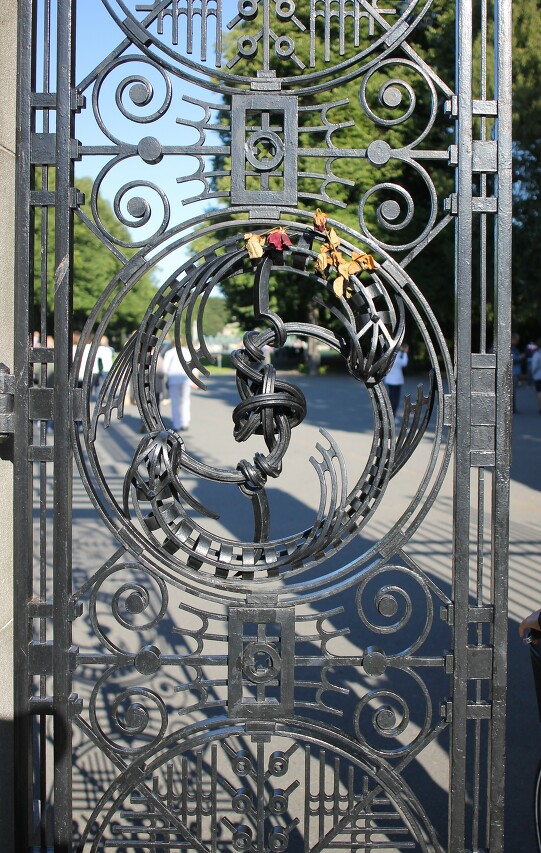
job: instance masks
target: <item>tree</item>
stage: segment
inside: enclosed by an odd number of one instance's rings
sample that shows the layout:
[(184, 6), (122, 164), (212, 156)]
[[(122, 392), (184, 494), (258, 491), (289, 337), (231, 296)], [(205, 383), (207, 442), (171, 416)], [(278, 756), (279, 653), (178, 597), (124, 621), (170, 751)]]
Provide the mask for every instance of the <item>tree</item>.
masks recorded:
[[(73, 326), (81, 330), (103, 291), (121, 268), (122, 263), (79, 217), (75, 215), (73, 239), (73, 278), (74, 282), (73, 309)], [(40, 293), (39, 282), (42, 261), (46, 258), (47, 272), (47, 286), (46, 303), (50, 329), (54, 329), (54, 293), (53, 278), (55, 265), (54, 252), (55, 235), (54, 208), (49, 208), (45, 214), (37, 212), (35, 220), (34, 265), (36, 279), (35, 294), (35, 311), (38, 318)], [(150, 275), (146, 273), (122, 302), (112, 319), (108, 331), (119, 342), (126, 338), (139, 324), (155, 292), (155, 286)], [(129, 241), (129, 232), (117, 219), (110, 205), (106, 200), (99, 198), (100, 217), (106, 229), (119, 240)], [(77, 187), (86, 197), (81, 209), (91, 219), (90, 200), (93, 182), (88, 177), (77, 180)], [(42, 220), (44, 216), (48, 216), (46, 254), (42, 257)], [(50, 188), (54, 188), (54, 179), (50, 184)], [(130, 250), (124, 250), (129, 257)], [(34, 328), (40, 328), (37, 321)]]
[(230, 315), (224, 298), (216, 297), (210, 297), (207, 301), (205, 308), (203, 319), (203, 330), (206, 337), (214, 337), (222, 333), (225, 327), (230, 320)]
[(541, 267), (541, 90), (538, 85), (541, 78), (541, 4), (536, 0), (522, 0), (513, 6), (513, 44), (514, 66), (513, 107), (514, 161), (514, 176), (513, 291), (513, 321), (515, 329), (520, 332), (523, 339), (537, 339), (541, 333), (541, 293), (537, 272)]
[[(299, 97), (299, 146), (305, 149), (325, 148), (325, 134), (329, 133), (336, 149), (366, 149), (375, 139), (384, 148), (399, 149), (416, 140), (430, 121), (433, 94), (419, 70), (399, 51), (373, 72), (313, 95)], [(381, 202), (386, 200), (385, 189), (367, 199), (364, 212), (366, 226), (371, 234), (392, 246), (412, 242), (429, 220), (432, 201), (426, 185), (417, 171), (400, 159), (340, 157), (333, 160), (331, 181), (327, 172), (329, 156), (326, 152), (320, 157), (301, 155), (298, 159), (298, 207), (313, 211), (317, 206), (346, 226), (359, 231), (358, 203), (367, 190), (377, 184), (402, 186), (416, 203), (410, 223), (400, 230), (393, 230), (394, 220), (387, 220), (388, 228), (378, 211)], [(410, 271), (441, 319), (447, 337), (452, 340), (452, 313), (447, 310), (453, 291), (454, 234), (452, 228), (446, 228), (422, 251)], [(454, 34), (454, 7), (437, 1), (414, 32), (414, 47), (451, 87), (454, 77)], [(304, 279), (289, 281), (286, 288), (278, 276), (271, 284), (271, 307), (287, 319), (314, 320), (313, 285)], [(232, 315), (243, 322), (250, 322), (252, 277), (235, 276), (224, 290)], [(307, 66), (309, 61), (309, 2), (302, 0), (295, 4), (295, 15), (305, 30), (295, 30), (295, 56)], [(443, 217), (443, 200), (454, 190), (454, 172), (448, 163), (429, 165), (439, 201), (438, 219)], [(439, 120), (419, 146), (445, 152), (453, 141), (453, 122)], [(291, 75), (291, 64), (275, 55), (272, 61), (277, 76)], [(217, 173), (227, 172), (230, 166), (229, 158), (217, 157), (213, 166)], [(224, 141), (230, 142), (229, 115), (225, 110), (221, 117), (224, 128), (221, 135)], [(415, 91), (416, 107), (403, 122), (396, 120), (407, 113), (409, 93)], [(215, 189), (230, 190), (227, 176), (215, 179)], [(256, 30), (260, 23), (247, 21), (243, 26), (246, 34)], [(257, 70), (252, 60), (243, 59), (243, 72)], [(405, 198), (392, 190), (389, 196), (400, 202), (404, 216)], [(227, 49), (230, 59), (236, 50), (238, 31), (234, 41), (230, 40)], [(346, 44), (343, 60), (353, 56), (357, 49)], [(436, 89), (441, 119), (444, 94)], [(329, 198), (328, 202), (320, 198), (323, 185)], [(365, 104), (358, 96), (364, 82)], [(387, 89), (393, 93), (387, 100), (380, 94)], [(339, 37), (336, 29), (331, 31), (331, 40)], [(319, 318), (332, 326), (332, 317)]]
[[(541, 91), (538, 86), (541, 75), (541, 3), (537, 0), (522, 0), (513, 4), (513, 30), (512, 34), (513, 70), (513, 161), (514, 173), (513, 196), (513, 328), (521, 334), (522, 340), (535, 340), (540, 336), (541, 296), (536, 274), (541, 262)], [(490, 22), (487, 56), (487, 85), (489, 93), (493, 89), (494, 51), (492, 45), (494, 29)], [(475, 58), (474, 77), (479, 78), (481, 34), (478, 33), (474, 54)], [(490, 138), (491, 126), (487, 121), (486, 138)]]

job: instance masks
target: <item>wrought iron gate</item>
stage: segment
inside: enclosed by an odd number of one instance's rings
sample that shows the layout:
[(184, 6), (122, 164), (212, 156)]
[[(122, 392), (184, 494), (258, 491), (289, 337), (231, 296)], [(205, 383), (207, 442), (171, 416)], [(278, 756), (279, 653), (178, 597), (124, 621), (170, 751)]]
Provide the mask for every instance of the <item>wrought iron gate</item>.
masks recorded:
[[(461, 0), (445, 43), (456, 58), (456, 84), (436, 71), (415, 41), (450, 11), (428, 0), (381, 4), (356, 0), (148, 0), (94, 0), (94, 13), (108, 25), (92, 36), (92, 61), (79, 73), (76, 47), (83, 44), (73, 0), (19, 0), (19, 53), (17, 310), (14, 419), (16, 489), (18, 850), (273, 851), (371, 850), (503, 850), (506, 587), (510, 392), (510, 3)], [(169, 334), (188, 377), (202, 389), (212, 359), (204, 333), (208, 296), (237, 286), (251, 295), (242, 345), (233, 355), (236, 383), (232, 430), (241, 450), (231, 465), (216, 460), (215, 442), (195, 453), (189, 436), (165, 425), (156, 398), (157, 359)], [(351, 465), (321, 411), (311, 412), (301, 379), (277, 373), (266, 352), (304, 339), (338, 353), (351, 379), (351, 395), (365, 395), (373, 418), (372, 435)], [(72, 351), (74, 221), (92, 234), (117, 264)], [(440, 498), (454, 452), (453, 553), (447, 554), (448, 583), (432, 575), (410, 544)], [(452, 345), (411, 270), (450, 228), (456, 231), (456, 269), (449, 272), (448, 313), (456, 312)], [(299, 529), (275, 530), (273, 491), (294, 452), (311, 460), (314, 517)], [(92, 396), (99, 346), (120, 309), (154, 269), (157, 288), (98, 391)], [(406, 338), (415, 341), (428, 366), (396, 421), (385, 380)], [(82, 567), (71, 512), (84, 484), (94, 518), (116, 542), (104, 559)], [(123, 468), (107, 449), (107, 436), (122, 429), (130, 383), (144, 431), (119, 432), (131, 458)], [(225, 533), (216, 519), (233, 498), (254, 531), (246, 535)], [(284, 313), (289, 288), (311, 289), (310, 317)], [(442, 809), (426, 764), (450, 755)], [(74, 176), (74, 164), (100, 162), (86, 204)], [(322, 426), (316, 446), (291, 445), (309, 418)], [(108, 191), (116, 221), (130, 229), (122, 233), (99, 207)], [(32, 336), (35, 309), (41, 341)], [(47, 310), (54, 299), (54, 330)]]

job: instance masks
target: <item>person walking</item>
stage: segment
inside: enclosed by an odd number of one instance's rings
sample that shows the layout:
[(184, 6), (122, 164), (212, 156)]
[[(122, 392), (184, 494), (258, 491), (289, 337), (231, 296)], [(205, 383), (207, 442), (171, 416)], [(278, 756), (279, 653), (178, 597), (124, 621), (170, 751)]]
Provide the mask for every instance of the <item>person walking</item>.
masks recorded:
[(408, 356), (409, 348), (407, 344), (403, 344), (396, 356), (393, 364), (389, 372), (384, 378), (384, 382), (387, 388), (390, 402), (394, 417), (396, 418), (400, 402), (401, 392), (404, 381), (404, 377), (403, 370), (408, 366)]
[(518, 333), (512, 333), (511, 338), (512, 375), (512, 393), (513, 413), (516, 414), (520, 412), (518, 412), (516, 403), (517, 391), (522, 373), (522, 366), (524, 355), (518, 348), (520, 337)]
[(541, 339), (537, 339), (537, 347), (534, 351), (531, 358), (531, 375), (535, 388), (537, 396), (539, 414), (541, 414)]
[(103, 386), (112, 367), (115, 353), (113, 349), (109, 344), (109, 340), (107, 336), (102, 336), (96, 354), (96, 362), (98, 366), (98, 373), (97, 386), (96, 390), (98, 394)]
[[(191, 413), (191, 391), (192, 383), (184, 370), (177, 353), (176, 347), (172, 346), (163, 356), (163, 367), (168, 386), (171, 403), (171, 414), (173, 425), (173, 429), (177, 432), (187, 431), (190, 425)], [(184, 356), (189, 358), (189, 353), (182, 350)]]

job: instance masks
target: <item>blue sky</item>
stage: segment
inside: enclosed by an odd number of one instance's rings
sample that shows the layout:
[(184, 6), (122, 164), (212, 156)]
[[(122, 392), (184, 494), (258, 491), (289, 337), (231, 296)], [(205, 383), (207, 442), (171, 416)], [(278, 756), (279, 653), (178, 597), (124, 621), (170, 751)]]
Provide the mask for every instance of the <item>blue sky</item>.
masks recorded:
[[(130, 83), (124, 90), (122, 104), (138, 116), (152, 114), (165, 99), (167, 91), (163, 76), (148, 64), (135, 60), (117, 65), (103, 83), (99, 100), (100, 114), (107, 131), (120, 141), (136, 144), (145, 137), (152, 137), (167, 145), (187, 144), (197, 139), (197, 132), (176, 122), (179, 117), (201, 119), (203, 110), (182, 100), (184, 94), (208, 103), (220, 104), (220, 96), (175, 77), (170, 107), (162, 118), (148, 123), (139, 123), (128, 120), (117, 106), (116, 98), (119, 88), (128, 75), (136, 79), (141, 75), (152, 85), (153, 95), (148, 106), (135, 108), (130, 98)], [(146, 164), (136, 155), (106, 171), (100, 186), (100, 194), (112, 204), (118, 191), (128, 182), (141, 180), (156, 184), (164, 191), (171, 205), (171, 223), (182, 222), (204, 212), (206, 207), (201, 203), (182, 205), (182, 200), (200, 194), (201, 182), (178, 183), (176, 178), (194, 173), (198, 165), (195, 158), (171, 154), (155, 165)], [(77, 28), (76, 77), (79, 85), (104, 58), (122, 42), (124, 35), (100, 0), (77, 0)], [(76, 137), (83, 146), (112, 144), (97, 124), (92, 104), (93, 83), (85, 91), (87, 106), (76, 118)], [(133, 238), (142, 241), (153, 233), (163, 216), (163, 205), (157, 192), (149, 188), (134, 188), (123, 195), (121, 210), (130, 222), (127, 204), (130, 197), (141, 195), (147, 198), (153, 210), (153, 216), (147, 226), (131, 231)], [(88, 155), (76, 164), (76, 177), (96, 178), (107, 163), (111, 163), (111, 156)], [(183, 256), (180, 252), (176, 257), (161, 263), (162, 273), (169, 273), (177, 267)], [(227, 11), (235, 14), (236, 4), (230, 0)], [(126, 52), (134, 57), (139, 53), (134, 47)], [(217, 136), (211, 143), (220, 144)]]

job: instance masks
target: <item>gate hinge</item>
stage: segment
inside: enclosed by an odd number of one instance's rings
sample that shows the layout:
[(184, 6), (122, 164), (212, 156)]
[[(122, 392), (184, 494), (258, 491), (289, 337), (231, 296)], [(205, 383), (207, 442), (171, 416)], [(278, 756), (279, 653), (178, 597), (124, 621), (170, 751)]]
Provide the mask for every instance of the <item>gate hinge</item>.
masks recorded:
[[(30, 672), (35, 675), (53, 675), (53, 663), (54, 645), (53, 641), (47, 641), (43, 643), (32, 641), (29, 645), (28, 651), (29, 667)], [(76, 669), (77, 663), (77, 655), (79, 650), (77, 646), (72, 645), (68, 652), (67, 668), (71, 673)]]
[(440, 704), (440, 713), (442, 720), (449, 723), (452, 722), (453, 714), (453, 705), (452, 700), (447, 699)]
[(70, 94), (71, 96), (71, 110), (76, 113), (80, 113), (82, 109), (86, 107), (86, 97), (80, 93), (77, 89), (72, 89)]
[(4, 363), (0, 363), (0, 443), (6, 440), (8, 436), (14, 434), (14, 417), (13, 413), (14, 407), (15, 385), (15, 377), (11, 375), (8, 367)]
[(33, 696), (29, 700), (29, 713), (35, 715), (52, 715), (54, 705), (52, 696), (41, 697)]
[(472, 103), (472, 111), (474, 116), (491, 117), (497, 117), (498, 113), (498, 104), (497, 100), (476, 100), (474, 99)]
[(71, 693), (68, 700), (68, 712), (71, 719), (76, 716), (80, 715), (83, 710), (83, 699), (79, 695), (75, 693)]
[(79, 208), (85, 204), (85, 197), (84, 193), (80, 192), (76, 187), (71, 187), (69, 192), (70, 194), (70, 200), (69, 198), (70, 207), (75, 208)]
[(488, 702), (482, 701), (480, 702), (472, 702), (467, 704), (467, 718), (475, 720), (483, 720), (492, 718), (492, 705)]
[(477, 173), (496, 173), (498, 170), (498, 143), (494, 140), (474, 140), (472, 154), (472, 172)]
[[(495, 117), (498, 115), (498, 102), (495, 100), (482, 100), (474, 99), (472, 102), (472, 116)], [(452, 118), (457, 118), (459, 110), (458, 103), (458, 97), (453, 95), (444, 102), (444, 114)]]
[(492, 673), (493, 663), (493, 649), (488, 646), (467, 646), (468, 679), (481, 680), (490, 678)]
[(454, 603), (450, 603), (444, 606), (441, 606), (440, 611), (440, 619), (447, 624), (451, 626), (453, 625), (454, 617)]
[(454, 94), (450, 99), (446, 100), (444, 104), (444, 113), (448, 116), (455, 119), (458, 115), (458, 97)]
[(458, 198), (457, 193), (453, 193), (443, 200), (443, 206), (444, 212), (454, 215), (458, 215)]
[[(56, 134), (52, 133), (33, 133), (31, 137), (31, 163), (35, 165), (55, 165), (56, 161)], [(78, 161), (81, 160), (81, 143), (76, 139), (70, 139), (69, 144), (69, 153), (70, 159)]]
[[(53, 715), (55, 712), (55, 703), (52, 696), (39, 697), (37, 696), (30, 697), (28, 706), (30, 714), (35, 715)], [(82, 713), (83, 707), (83, 700), (75, 693), (71, 693), (68, 699), (68, 715), (70, 719)]]
[(81, 616), (83, 612), (83, 603), (79, 601), (70, 600), (68, 604), (68, 613), (67, 613), (69, 621), (72, 622)]

